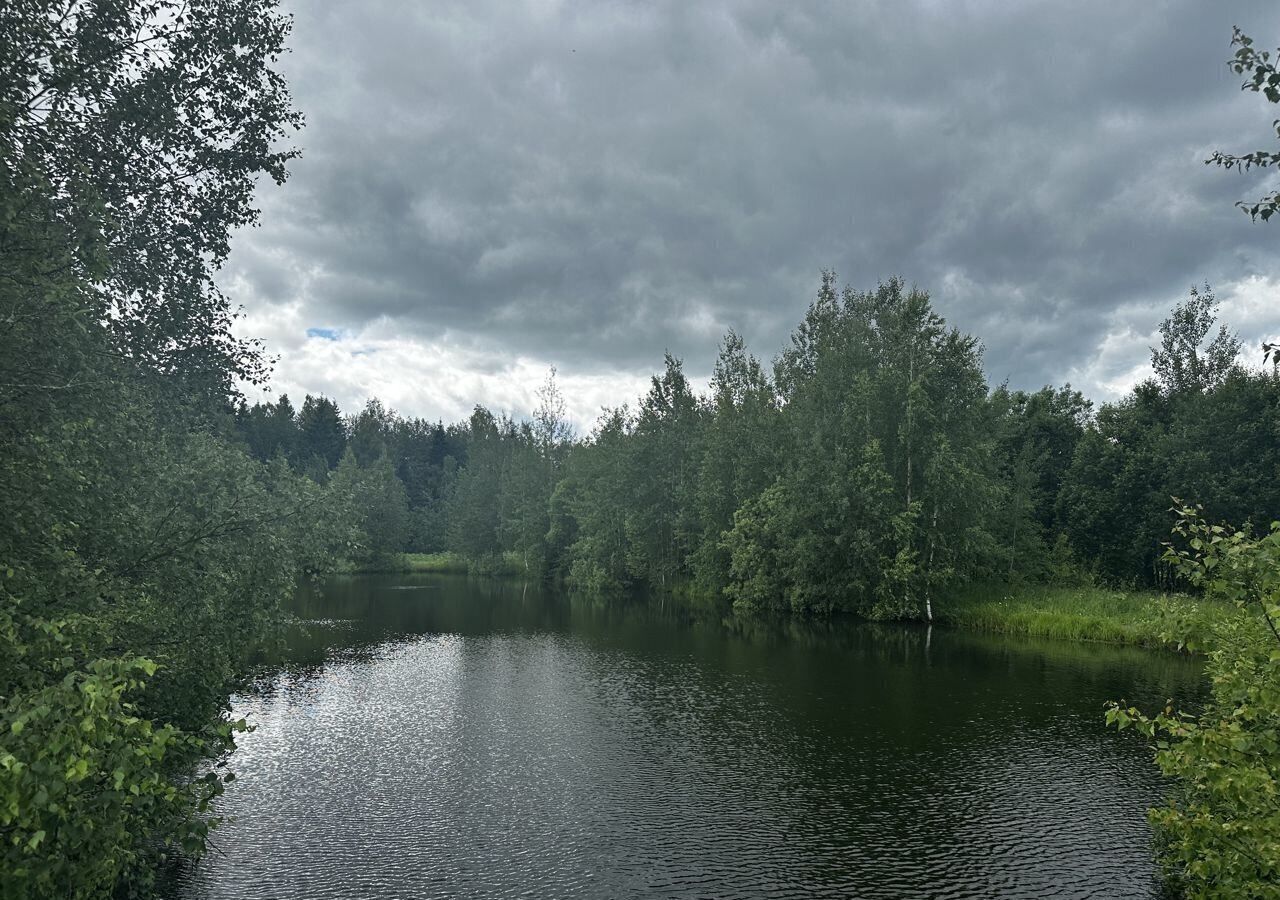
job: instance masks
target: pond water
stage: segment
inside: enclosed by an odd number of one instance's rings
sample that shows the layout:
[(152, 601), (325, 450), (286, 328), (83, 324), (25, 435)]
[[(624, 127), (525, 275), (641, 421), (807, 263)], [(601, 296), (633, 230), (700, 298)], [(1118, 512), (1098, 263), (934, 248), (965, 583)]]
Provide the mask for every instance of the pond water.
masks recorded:
[(1170, 697), (1192, 702), (1201, 689), (1198, 664), (1172, 654), (984, 636), (939, 629), (752, 619), (662, 599), (601, 602), (542, 591), (516, 582), (421, 576), (338, 578), (296, 597), (294, 611), (302, 621), (253, 688), (235, 699), (235, 711), (257, 726), (240, 741), (221, 811), (235, 819), (216, 831), (215, 852), (178, 878), (177, 897), (204, 898), (759, 897), (1159, 897), (1144, 811), (1163, 791), (1142, 739), (1108, 731), (1101, 722), (1105, 700), (1118, 697), (1154, 706)]

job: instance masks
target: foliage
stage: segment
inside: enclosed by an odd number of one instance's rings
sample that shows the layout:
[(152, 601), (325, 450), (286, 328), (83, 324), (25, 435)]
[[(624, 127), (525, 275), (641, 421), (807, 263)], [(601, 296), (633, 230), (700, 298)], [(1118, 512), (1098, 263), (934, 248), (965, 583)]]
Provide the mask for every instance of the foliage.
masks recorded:
[(701, 589), (718, 593), (730, 583), (731, 552), (721, 537), (733, 527), (736, 512), (771, 485), (784, 457), (783, 436), (777, 392), (769, 373), (756, 357), (747, 351), (745, 341), (732, 331), (724, 339), (711, 379), (711, 394), (706, 403), (700, 444), (701, 456), (692, 499), (696, 523), (691, 526), (701, 530), (689, 562), (695, 579)]
[(405, 569), (410, 572), (464, 574), (468, 572), (468, 563), (465, 557), (449, 553), (410, 553), (404, 555)]
[(354, 451), (349, 446), (327, 484), (332, 501), (342, 505), (341, 519), (352, 528), (344, 555), (359, 566), (376, 569), (405, 550), (410, 532), (410, 514), (405, 490), (384, 448), (368, 467), (361, 467)]
[(743, 505), (725, 542), (731, 554), (731, 578), (726, 592), (742, 605), (784, 605), (796, 610), (853, 611), (877, 617), (930, 617), (932, 596), (954, 576), (984, 561), (991, 507), (986, 389), (977, 340), (949, 329), (930, 307), (927, 295), (894, 280), (871, 292), (837, 291), (834, 275), (826, 273), (817, 299), (777, 364), (775, 380), (782, 394), (781, 423), (789, 451), (765, 500)]
[[(27, 184), (45, 193), (50, 224), (65, 234), (91, 238), (92, 256), (77, 252), (70, 272), (93, 321), (106, 324), (115, 347), (153, 371), (182, 376), (214, 396), (229, 389), (236, 376), (260, 381), (266, 373), (255, 344), (232, 336), (230, 306), (214, 285), (212, 273), (229, 252), (229, 231), (257, 220), (251, 193), (261, 173), (281, 182), (296, 151), (280, 143), (301, 124), (281, 75), (274, 68), (290, 26), (271, 0), (127, 0), (117, 2), (31, 0), (3, 5), (0, 21), (0, 157), (11, 185)], [(62, 238), (46, 233), (27, 249), (37, 254)]]
[(683, 371), (682, 362), (667, 353), (662, 374), (653, 376), (649, 393), (642, 399), (630, 436), (629, 456), (636, 473), (645, 473), (644, 478), (630, 478), (626, 528), (628, 549), (626, 567), (631, 576), (665, 588), (686, 573), (698, 527), (694, 518), (693, 501), (698, 470), (695, 464), (702, 412)]
[(990, 400), (995, 442), (994, 459), (998, 469), (1001, 514), (992, 526), (1008, 556), (1002, 572), (1009, 579), (1047, 580), (1060, 577), (1056, 567), (1062, 564), (1064, 536), (1056, 507), (1057, 500), (1076, 449), (1092, 421), (1092, 406), (1080, 393), (1067, 386), (1060, 389), (1046, 387), (1034, 393), (1011, 391), (1003, 384), (992, 393)]
[(597, 591), (625, 585), (630, 581), (628, 534), (628, 517), (631, 507), (630, 493), (636, 472), (630, 461), (632, 418), (624, 407), (607, 412), (602, 416), (580, 458), (569, 504), (576, 524), (577, 537), (569, 548), (569, 580), (580, 588)]
[[(96, 897), (111, 893), (124, 874), (132, 875), (137, 889), (151, 878), (144, 864), (157, 855), (201, 852), (213, 822), (203, 815), (231, 775), (212, 769), (197, 779), (180, 774), (199, 758), (216, 759), (233, 748), (232, 731), (244, 729), (244, 723), (217, 722), (201, 737), (144, 717), (133, 700), (156, 671), (156, 664), (144, 658), (95, 659), (82, 669), (75, 666), (74, 656), (56, 656), (48, 683), (13, 692), (0, 714), (7, 735), (0, 756), (0, 833), (3, 837), (4, 874), (0, 878), (6, 897)], [(74, 628), (68, 623), (52, 623), (8, 615), (0, 621), (8, 658), (75, 652)]]
[(1026, 583), (1013, 587), (1006, 583), (972, 584), (954, 594), (940, 618), (947, 624), (968, 629), (1076, 641), (1090, 641), (1156, 647), (1168, 646), (1170, 634), (1181, 635), (1182, 649), (1192, 652), (1202, 649), (1206, 635), (1234, 610), (1228, 605), (1179, 594), (1159, 594), (1147, 591), (1120, 591), (1094, 585), (1059, 585)]
[[(520, 421), (477, 407), (467, 422), (449, 425), (402, 418), (375, 401), (345, 420), (332, 401), (309, 396), (291, 424), (287, 399), (238, 410), (237, 429), (260, 460), (283, 452), (294, 469), (324, 483), (346, 447), (366, 469), (385, 453), (403, 487), (409, 523), (405, 550), (454, 553), (480, 567), (510, 555), (530, 578), (564, 578), (595, 591), (642, 584), (728, 596), (740, 605), (822, 613), (844, 611), (882, 618), (929, 618), (937, 601), (968, 581), (1172, 587), (1170, 571), (1158, 554), (1169, 494), (1182, 491), (1211, 499), (1213, 515), (1255, 522), (1280, 505), (1280, 484), (1270, 474), (1280, 462), (1280, 380), (1237, 364), (1238, 339), (1217, 322), (1217, 302), (1207, 285), (1174, 306), (1151, 353), (1156, 377), (1099, 410), (1069, 385), (1030, 392), (986, 387), (977, 340), (947, 327), (923, 293), (894, 280), (865, 293), (843, 288), (826, 272), (816, 300), (770, 371), (732, 331), (723, 340), (706, 396), (694, 394), (681, 361), (669, 356), (636, 408), (607, 409), (590, 436), (573, 439), (552, 370), (529, 420)], [(323, 455), (306, 436), (326, 433)]]
[[(280, 142), (301, 122), (274, 67), (289, 25), (270, 0), (128, 0), (60, 5), (34, 0), (0, 10), (0, 331), (0, 489), (7, 503), (0, 553), (0, 884), (5, 897), (94, 896), (144, 885), (157, 856), (202, 852), (235, 730), (226, 710), (250, 644), (271, 629), (297, 576), (334, 566), (446, 568), (563, 578), (586, 590), (695, 585), (746, 608), (903, 618), (988, 616), (945, 598), (966, 581), (1081, 581), (1078, 564), (1115, 579), (1155, 580), (1168, 574), (1152, 552), (1165, 495), (1178, 490), (1212, 498), (1214, 514), (1253, 522), (1280, 506), (1277, 380), (1235, 367), (1236, 341), (1224, 328), (1211, 340), (1216, 300), (1196, 290), (1162, 326), (1155, 381), (1097, 412), (1070, 387), (1027, 393), (986, 387), (979, 341), (946, 325), (924, 293), (896, 279), (860, 292), (824, 272), (816, 299), (772, 368), (763, 364), (732, 331), (724, 338), (706, 397), (697, 395), (680, 360), (668, 355), (636, 407), (606, 411), (589, 437), (575, 439), (552, 369), (528, 422), (476, 408), (468, 421), (451, 425), (401, 417), (375, 399), (348, 417), (327, 397), (243, 404), (233, 386), (266, 375), (257, 346), (232, 335), (232, 310), (211, 277), (228, 252), (230, 229), (253, 223), (252, 184), (263, 173), (279, 182), (294, 151)], [(1081, 634), (1105, 631), (1108, 618), (1088, 604), (1057, 597), (1053, 627)], [(1032, 629), (1048, 627), (1039, 613), (1008, 617)]]
[[(1029, 393), (987, 389), (978, 339), (948, 327), (924, 293), (896, 279), (860, 292), (824, 272), (817, 297), (770, 372), (732, 332), (724, 340), (707, 397), (696, 395), (680, 361), (669, 355), (636, 408), (606, 411), (591, 436), (575, 441), (552, 370), (529, 423), (477, 408), (467, 422), (449, 425), (401, 417), (375, 400), (348, 418), (325, 396), (245, 405), (235, 386), (267, 374), (258, 346), (233, 335), (231, 305), (212, 281), (234, 229), (256, 221), (251, 189), (262, 174), (281, 182), (294, 151), (282, 142), (301, 122), (275, 66), (290, 24), (271, 0), (25, 0), (0, 6), (0, 494), (7, 500), (0, 547), (0, 891), (7, 898), (102, 896), (144, 889), (159, 857), (203, 852), (237, 728), (226, 714), (250, 644), (272, 628), (297, 576), (336, 564), (404, 565), (404, 550), (432, 551), (408, 564), (562, 578), (596, 592), (644, 583), (670, 590), (691, 581), (744, 607), (902, 618), (1005, 619), (1027, 629), (1111, 635), (1112, 601), (1055, 596), (1053, 614), (938, 602), (966, 581), (1090, 581), (1077, 564), (1112, 580), (1157, 583), (1178, 577), (1254, 613), (1216, 625), (1209, 643), (1215, 698), (1200, 717), (1113, 708), (1116, 726), (1134, 724), (1157, 742), (1157, 761), (1187, 789), (1154, 817), (1166, 836), (1170, 871), (1195, 895), (1265, 896), (1278, 875), (1276, 768), (1280, 527), (1263, 537), (1207, 525), (1195, 509), (1179, 522), (1187, 547), (1154, 554), (1169, 494), (1205, 497), (1212, 517), (1261, 524), (1280, 506), (1280, 379), (1237, 366), (1238, 341), (1223, 327), (1212, 340), (1217, 304), (1207, 287), (1175, 308), (1151, 357), (1157, 378), (1097, 412), (1070, 387)], [(1276, 103), (1280, 81), (1271, 58), (1237, 31), (1236, 71)], [(1159, 618), (1185, 644), (1200, 641), (1205, 609), (1175, 602)], [(1213, 157), (1227, 168), (1274, 165), (1280, 154)], [(1267, 220), (1280, 204), (1275, 194), (1245, 209)]]
[(1218, 301), (1207, 283), (1202, 291), (1193, 286), (1188, 299), (1178, 304), (1160, 327), (1161, 347), (1152, 349), (1151, 362), (1158, 382), (1167, 394), (1184, 394), (1190, 392), (1204, 392), (1220, 385), (1235, 367), (1242, 343), (1224, 324), (1210, 342), (1205, 343), (1215, 321)]
[(1167, 531), (1168, 496), (1182, 494), (1204, 498), (1210, 515), (1223, 520), (1266, 524), (1280, 504), (1280, 484), (1273, 475), (1280, 460), (1280, 382), (1273, 373), (1245, 370), (1235, 359), (1239, 343), (1224, 326), (1213, 335), (1217, 301), (1208, 290), (1192, 292), (1161, 325), (1161, 347), (1152, 349), (1152, 362), (1159, 379), (1141, 383), (1123, 400), (1103, 407), (1078, 440), (1056, 500), (1058, 523), (1076, 552), (1108, 579), (1169, 586), (1171, 574), (1157, 550)]
[(1118, 728), (1133, 727), (1154, 741), (1156, 762), (1164, 774), (1177, 780), (1177, 789), (1167, 806), (1152, 810), (1149, 817), (1160, 833), (1163, 858), (1169, 877), (1191, 897), (1280, 897), (1280, 630), (1280, 521), (1264, 536), (1207, 522), (1199, 507), (1179, 507), (1175, 532), (1184, 543), (1167, 547), (1166, 557), (1179, 574), (1210, 597), (1234, 604), (1241, 613), (1222, 622), (1212, 633), (1206, 669), (1212, 681), (1212, 697), (1198, 716), (1167, 708), (1153, 716), (1115, 703), (1108, 711), (1107, 720)]
[(5, 896), (100, 895), (115, 880), (143, 883), (157, 854), (199, 851), (208, 828), (207, 803), (221, 788), (219, 768), (198, 784), (189, 778), (194, 765), (217, 763), (233, 746), (223, 717), (245, 653), (275, 622), (275, 610), (301, 571), (323, 567), (344, 535), (343, 511), (315, 485), (280, 465), (256, 463), (218, 435), (173, 427), (173, 410), (156, 411), (153, 391), (120, 379), (62, 400), (54, 411), (28, 405), (21, 433), (7, 436), (0, 466), (0, 489), (15, 499), (0, 544), (5, 577), (0, 587), (0, 753), (0, 795), (9, 797), (9, 819), (0, 823), (0, 886)]
[[(230, 229), (253, 223), (252, 188), (263, 173), (280, 181), (294, 152), (280, 141), (300, 123), (275, 64), (290, 24), (270, 0), (145, 0), (100, 3), (31, 1), (0, 6), (0, 335), (0, 489), (7, 501), (0, 546), (0, 889), (4, 897), (95, 897), (143, 889), (159, 855), (200, 852), (212, 825), (207, 806), (226, 779), (219, 764), (233, 744), (226, 703), (251, 641), (265, 633), (299, 572), (323, 566), (345, 533), (340, 506), (283, 462), (256, 462), (231, 440), (230, 405), (236, 380), (260, 380), (266, 372), (256, 345), (231, 334), (231, 306), (213, 284), (213, 273), (228, 253)], [(282, 397), (268, 424), (284, 436), (293, 414)], [(282, 436), (267, 452), (289, 454), (295, 447)]]
[[(1237, 48), (1228, 64), (1237, 75), (1246, 75), (1240, 89), (1262, 94), (1271, 103), (1280, 103), (1280, 71), (1277, 67), (1277, 58), (1268, 51), (1255, 49), (1253, 40), (1238, 27), (1233, 30), (1231, 46)], [(1206, 165), (1216, 165), (1228, 170), (1247, 171), (1252, 168), (1264, 169), (1280, 163), (1280, 152), (1258, 150), (1240, 155), (1216, 151), (1205, 161)], [(1267, 221), (1280, 210), (1280, 192), (1273, 192), (1251, 203), (1240, 202), (1236, 205), (1253, 218)], [(1280, 118), (1271, 124), (1278, 138), (1280, 136)]]
[[(329, 469), (337, 465), (346, 447), (346, 433), (337, 405), (327, 398), (307, 395), (297, 418), (296, 437), (291, 433), (285, 443), (293, 443), (297, 447), (295, 460), (310, 464), (315, 460), (320, 463), (318, 480), (323, 481)], [(271, 447), (269, 451), (273, 455), (277, 448)]]

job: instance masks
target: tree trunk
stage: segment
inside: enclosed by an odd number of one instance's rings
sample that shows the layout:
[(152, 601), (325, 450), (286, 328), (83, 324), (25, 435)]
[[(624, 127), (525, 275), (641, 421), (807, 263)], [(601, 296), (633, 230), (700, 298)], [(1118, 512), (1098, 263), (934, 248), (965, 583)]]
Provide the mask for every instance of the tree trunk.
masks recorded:
[(937, 500), (935, 495), (930, 529), (929, 548), (926, 563), (925, 606), (926, 620), (931, 625), (933, 618), (931, 604), (931, 584), (930, 577), (933, 563), (936, 537), (937, 524), (939, 509)]

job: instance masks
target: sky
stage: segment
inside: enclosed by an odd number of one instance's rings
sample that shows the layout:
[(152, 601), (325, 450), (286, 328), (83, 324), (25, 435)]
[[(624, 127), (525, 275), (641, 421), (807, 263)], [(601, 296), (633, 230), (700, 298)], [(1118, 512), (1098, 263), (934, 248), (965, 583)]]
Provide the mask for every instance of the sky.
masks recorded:
[(451, 2), (281, 0), (295, 22), (282, 68), (306, 120), (287, 184), (259, 186), (260, 225), (237, 234), (219, 283), (244, 312), (238, 330), (263, 339), (276, 360), (272, 396), (323, 393), (354, 413), (372, 395), (404, 415), (455, 421), (477, 405), (527, 417), (551, 366), (578, 428), (586, 433), (603, 407), (637, 401), (668, 350), (704, 385), (724, 333), (733, 328), (766, 361), (784, 348), (828, 268), (859, 290), (896, 275), (928, 292), (947, 322), (982, 339), (989, 379), (1025, 389), (1068, 382), (1099, 402), (1117, 398), (1145, 375), (1158, 324), (1194, 284), (1210, 283), (1253, 363), (1262, 338), (1280, 335), (1280, 223), (1254, 223), (1234, 205), (1280, 185), (1266, 173), (1237, 174), (1203, 164), (1213, 150), (1280, 149), (1271, 125), (1280, 110), (1248, 91), (1226, 65), (1233, 24), (1264, 46), (1280, 45), (1280, 8), (1268, 2), (936, 0), (780, 4), (774, 0)]

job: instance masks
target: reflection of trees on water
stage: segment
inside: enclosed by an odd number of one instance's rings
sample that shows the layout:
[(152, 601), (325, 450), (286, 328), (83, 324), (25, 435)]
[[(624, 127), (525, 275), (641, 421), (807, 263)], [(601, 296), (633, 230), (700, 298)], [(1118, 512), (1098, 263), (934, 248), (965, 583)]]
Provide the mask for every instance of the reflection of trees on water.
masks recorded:
[(739, 613), (723, 602), (659, 594), (620, 596), (567, 593), (520, 580), (429, 575), (345, 576), (300, 589), (290, 609), (294, 617), (257, 653), (258, 673), (267, 675), (283, 666), (297, 672), (318, 672), (337, 654), (354, 659), (384, 644), (434, 634), (568, 633), (598, 646), (672, 654), (690, 654), (730, 670), (762, 672), (774, 668), (844, 685), (848, 674), (833, 670), (856, 658), (871, 667), (871, 674), (886, 666), (906, 670), (963, 667), (964, 681), (989, 680), (997, 694), (1006, 685), (1034, 684), (1104, 700), (1117, 697), (1161, 703), (1170, 696), (1192, 702), (1203, 692), (1198, 664), (1176, 655), (1129, 648), (978, 634), (912, 625), (870, 623), (844, 618), (815, 619), (764, 613)]
[[(954, 870), (955, 883), (979, 888), (1003, 866), (1031, 885), (1030, 867), (1060, 875), (1062, 853), (1077, 853), (1095, 877), (1117, 866), (1114, 851), (1145, 843), (1142, 812), (1160, 790), (1141, 747), (1102, 727), (1102, 701), (1115, 696), (1136, 700), (1195, 694), (1201, 681), (1197, 664), (1169, 653), (964, 633), (945, 629), (735, 612), (723, 603), (659, 595), (614, 597), (564, 594), (517, 580), (432, 576), (376, 576), (330, 580), (321, 591), (300, 591), (276, 653), (263, 649), (258, 687), (239, 706), (269, 723), (255, 739), (268, 740), (273, 722), (294, 723), (293, 740), (310, 740), (314, 711), (386, 710), (357, 718), (369, 732), (354, 747), (406, 734), (436, 738), (421, 762), (379, 761), (459, 787), (437, 810), (487, 834), (462, 808), (471, 796), (496, 797), (504, 828), (569, 807), (585, 834), (615, 834), (621, 818), (663, 823), (677, 810), (688, 843), (749, 849), (817, 896), (835, 896), (921, 883), (922, 873)], [(1017, 820), (1046, 833), (1033, 848), (1021, 845)], [(1098, 819), (1090, 805), (1102, 803), (1127, 812)], [(991, 870), (962, 872), (939, 853)], [(640, 830), (629, 836), (643, 850), (650, 833)]]

